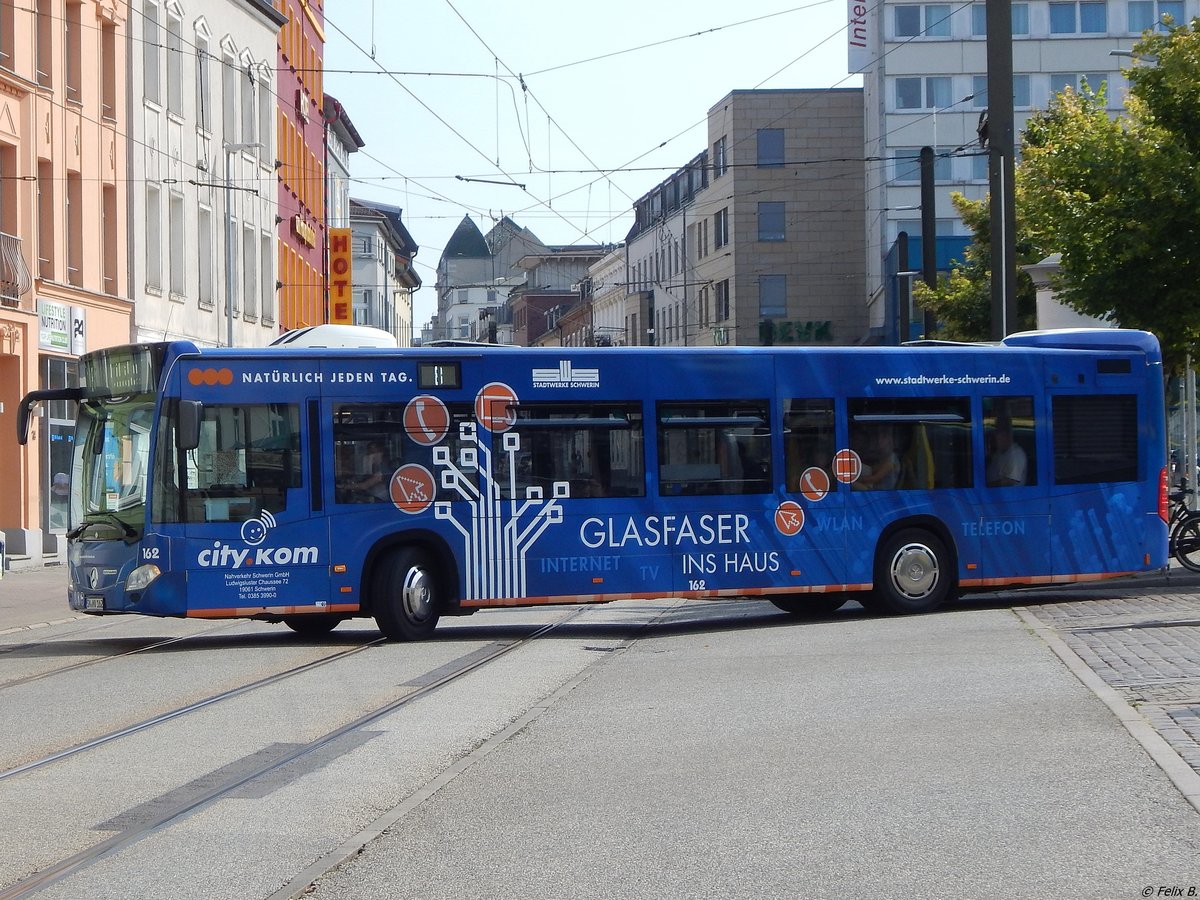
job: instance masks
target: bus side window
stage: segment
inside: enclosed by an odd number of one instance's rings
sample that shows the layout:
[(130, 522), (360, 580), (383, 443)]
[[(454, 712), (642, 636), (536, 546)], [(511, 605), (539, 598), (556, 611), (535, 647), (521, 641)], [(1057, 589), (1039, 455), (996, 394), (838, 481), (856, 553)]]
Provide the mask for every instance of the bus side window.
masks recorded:
[(835, 485), (832, 465), (835, 441), (833, 399), (784, 399), (783, 404), (783, 419), (786, 484), (788, 492), (798, 492), (801, 488), (801, 480), (805, 471), (814, 468), (825, 470), (830, 486)]
[(765, 400), (696, 402), (660, 402), (658, 409), (659, 490), (661, 495), (743, 494), (767, 493), (772, 489), (771, 440), (769, 406)]
[(988, 487), (1009, 487), (1035, 485), (1037, 481), (1035, 426), (1032, 396), (1017, 397), (983, 397), (985, 468), (985, 480)]
[(863, 476), (851, 486), (854, 490), (882, 489), (915, 490), (967, 488), (973, 485), (973, 464), (970, 401), (965, 397), (897, 397), (849, 398), (847, 404), (850, 426), (850, 444), (863, 461)]
[(505, 434), (504, 445), (513, 444), (513, 449), (497, 450), (502, 442), (495, 442), (493, 448), (496, 478), (503, 498), (522, 498), (539, 491), (544, 499), (553, 496), (557, 486), (568, 485), (568, 498), (586, 498), (644, 496), (645, 489), (641, 403), (596, 402), (591, 404), (525, 403), (513, 408), (515, 423)]

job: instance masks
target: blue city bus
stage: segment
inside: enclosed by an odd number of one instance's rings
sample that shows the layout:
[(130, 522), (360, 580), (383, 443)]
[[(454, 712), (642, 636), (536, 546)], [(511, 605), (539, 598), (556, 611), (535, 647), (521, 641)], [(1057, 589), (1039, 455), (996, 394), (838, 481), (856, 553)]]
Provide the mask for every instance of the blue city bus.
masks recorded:
[(919, 613), (934, 609), (952, 594), (1006, 586), (1086, 581), (1163, 568), (1167, 562), (1166, 451), (1162, 361), (1156, 338), (1140, 331), (1097, 329), (1015, 334), (996, 344), (925, 343), (901, 347), (765, 348), (527, 348), (457, 345), (404, 349), (297, 347), (199, 349), (186, 341), (114, 347), (82, 357), (83, 388), (32, 392), (20, 404), (18, 432), (24, 442), (35, 403), (59, 398), (78, 401), (68, 545), (70, 607), (83, 612), (277, 620), (304, 634), (321, 634), (349, 617), (371, 617), (391, 640), (425, 639), (440, 619), (491, 607), (603, 602), (634, 598), (764, 598), (794, 615), (830, 613), (852, 598), (879, 613)]

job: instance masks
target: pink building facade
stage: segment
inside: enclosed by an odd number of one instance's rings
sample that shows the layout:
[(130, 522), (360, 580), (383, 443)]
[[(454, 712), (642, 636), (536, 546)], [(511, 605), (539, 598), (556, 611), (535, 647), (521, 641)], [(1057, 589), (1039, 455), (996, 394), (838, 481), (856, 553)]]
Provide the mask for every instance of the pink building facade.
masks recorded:
[(130, 341), (131, 323), (126, 250), (126, 31), (130, 9), (124, 0), (0, 0), (0, 435), (0, 528), (7, 538), (8, 552), (38, 556), (66, 529), (53, 487), (55, 474), (70, 471), (74, 411), (65, 403), (48, 404), (34, 419), (28, 444), (20, 447), (14, 440), (18, 402), (30, 390), (77, 385), (80, 353)]

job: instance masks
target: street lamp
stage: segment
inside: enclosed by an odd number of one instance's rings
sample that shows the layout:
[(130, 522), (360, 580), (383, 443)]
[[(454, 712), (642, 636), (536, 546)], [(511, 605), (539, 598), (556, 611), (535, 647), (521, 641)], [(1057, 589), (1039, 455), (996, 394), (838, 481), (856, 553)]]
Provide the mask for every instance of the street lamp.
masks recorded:
[(234, 320), (234, 239), (232, 205), (231, 157), (235, 153), (263, 147), (260, 142), (247, 142), (243, 143), (223, 143), (225, 155), (225, 173), (224, 184), (226, 199), (225, 209), (226, 215), (226, 256), (225, 260), (226, 278), (225, 291), (226, 295), (227, 335), (227, 346), (233, 346)]

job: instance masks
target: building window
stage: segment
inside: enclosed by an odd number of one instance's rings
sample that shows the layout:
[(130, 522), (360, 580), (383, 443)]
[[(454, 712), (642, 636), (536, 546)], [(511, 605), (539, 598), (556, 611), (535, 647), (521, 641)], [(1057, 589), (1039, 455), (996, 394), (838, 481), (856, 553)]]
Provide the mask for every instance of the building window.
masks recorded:
[(1103, 34), (1107, 32), (1107, 2), (1094, 2), (1094, 0), (1083, 0), (1083, 2), (1050, 2), (1050, 34)]
[(1170, 15), (1175, 25), (1185, 24), (1185, 4), (1179, 0), (1145, 0), (1132, 0), (1128, 4), (1128, 21), (1129, 31), (1138, 34), (1150, 29), (1165, 30), (1162, 17)]
[(14, 5), (6, 2), (0, 4), (0, 67), (13, 70), (14, 32), (15, 24)]
[(765, 128), (757, 130), (757, 166), (764, 167), (782, 166), (785, 160), (784, 139), (784, 129)]
[(83, 201), (82, 178), (78, 173), (68, 172), (66, 181), (67, 225), (67, 265), (68, 283), (77, 286), (83, 286)]
[(715, 213), (713, 218), (714, 246), (717, 249), (723, 247), (729, 243), (728, 209), (724, 208)]
[(895, 14), (894, 21), (896, 38), (925, 36), (930, 37), (949, 37), (951, 33), (951, 18), (952, 6), (948, 4), (907, 4), (894, 6)]
[(258, 153), (260, 165), (267, 167), (274, 165), (275, 155), (272, 137), (274, 133), (274, 119), (276, 107), (274, 100), (274, 95), (264, 73), (258, 84), (258, 140), (261, 144)]
[(187, 291), (186, 266), (186, 237), (185, 230), (184, 195), (173, 190), (168, 192), (169, 236), (169, 264), (170, 294), (180, 297), (185, 296)]
[(758, 241), (786, 241), (786, 222), (785, 209), (787, 205), (783, 202), (770, 201), (758, 203)]
[(259, 235), (259, 250), (261, 273), (260, 282), (261, 304), (261, 316), (264, 324), (274, 323), (274, 299), (275, 285), (273, 259), (273, 250), (274, 244), (271, 233), (262, 230)]
[(102, 233), (103, 264), (102, 277), (104, 293), (114, 295), (118, 293), (117, 275), (118, 269), (118, 199), (117, 188), (112, 185), (102, 185)]
[(730, 314), (729, 280), (727, 279), (716, 283), (714, 286), (715, 308), (715, 316), (717, 322), (728, 321)]
[(202, 204), (198, 208), (197, 223), (197, 239), (199, 270), (199, 303), (202, 308), (211, 308), (214, 302), (213, 283), (214, 264), (212, 231), (213, 225), (212, 209)]
[(49, 161), (39, 160), (37, 165), (38, 169), (37, 180), (38, 226), (38, 276), (43, 279), (54, 279), (55, 263), (55, 210), (53, 166)]
[(233, 58), (228, 56), (222, 56), (222, 94), (223, 108), (222, 112), (223, 130), (223, 140), (227, 143), (239, 143), (237, 128), (238, 122), (238, 68)]
[[(920, 180), (919, 148), (895, 149), (892, 156), (892, 179), (895, 184), (919, 184)], [(934, 176), (935, 182), (951, 181), (952, 176), (951, 158), (935, 148), (934, 163)]]
[(197, 34), (196, 39), (196, 115), (197, 127), (203, 132), (211, 132), (212, 128), (210, 74), (210, 56), (208, 52), (208, 41), (205, 35)]
[(244, 61), (244, 71), (239, 71), (238, 83), (241, 87), (242, 94), (239, 103), (241, 114), (241, 142), (252, 143), (259, 139), (256, 136), (257, 109), (256, 90), (257, 83), (253, 78), (245, 77), (245, 70), (249, 70), (252, 64), (248, 61)]
[[(1103, 73), (1089, 73), (1085, 74), (1073, 73), (1055, 73), (1050, 75), (1050, 92), (1052, 96), (1063, 91), (1068, 88), (1077, 93), (1081, 93), (1085, 84), (1091, 92), (1097, 93), (1108, 80), (1108, 75)], [(1016, 104), (1014, 96), (1014, 106)]]
[(242, 233), (243, 288), (243, 320), (250, 321), (256, 318), (259, 292), (257, 235), (253, 226), (248, 224), (243, 226)]
[(100, 48), (101, 58), (101, 108), (102, 116), (105, 120), (114, 121), (117, 115), (117, 65), (118, 61), (116, 27), (107, 23), (102, 23)]
[(162, 283), (161, 268), (161, 244), (162, 236), (160, 187), (156, 184), (147, 184), (145, 198), (146, 288), (155, 292), (160, 292)]
[(952, 89), (953, 82), (951, 76), (930, 76), (928, 77), (903, 77), (895, 79), (895, 102), (897, 110), (916, 109), (932, 109), (936, 110), (948, 108), (954, 105)]
[[(1028, 3), (1012, 3), (1011, 8), (1012, 36), (1029, 36)], [(986, 3), (976, 3), (971, 6), (972, 28), (972, 37), (986, 37)]]
[[(1028, 108), (1032, 106), (1030, 80), (1030, 74), (1014, 74), (1012, 83), (1013, 99), (1014, 108)], [(988, 105), (987, 75), (975, 75), (973, 79), (972, 106), (977, 109), (985, 109)]]
[(158, 18), (158, 4), (153, 2), (146, 2), (143, 6), (143, 65), (144, 99), (157, 105), (161, 103), (160, 87), (159, 58), (160, 40)]
[(786, 275), (759, 275), (759, 318), (782, 317), (787, 315), (787, 283)]
[(713, 143), (713, 178), (718, 178), (725, 174), (727, 170), (726, 145), (726, 138), (723, 136)]
[(78, 2), (67, 2), (65, 9), (65, 86), (68, 101), (78, 103), (82, 101), (81, 89), (82, 65), (82, 22), (81, 18), (82, 4)]
[(51, 0), (37, 0), (36, 29), (36, 54), (35, 63), (37, 83), (42, 86), (51, 86), (53, 62), (52, 47), (54, 29), (57, 23)]
[(167, 19), (167, 102), (168, 111), (181, 118), (184, 114), (183, 103), (183, 93), (181, 19), (168, 10)]

